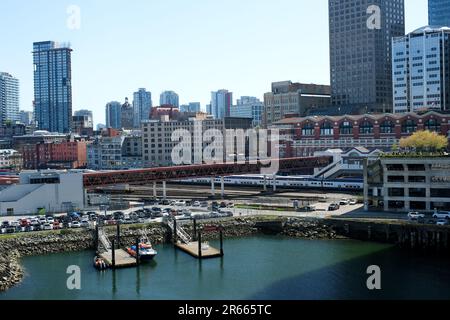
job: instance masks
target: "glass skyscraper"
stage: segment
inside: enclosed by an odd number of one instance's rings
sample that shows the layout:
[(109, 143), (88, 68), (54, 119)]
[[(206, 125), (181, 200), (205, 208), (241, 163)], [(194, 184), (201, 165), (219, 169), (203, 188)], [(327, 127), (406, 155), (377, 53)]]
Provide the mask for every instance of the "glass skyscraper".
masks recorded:
[(231, 113), (231, 109), (233, 102), (233, 93), (226, 90), (219, 90), (219, 91), (211, 93), (211, 103), (209, 112), (213, 115), (215, 119), (223, 119), (226, 117), (230, 117)]
[(178, 108), (179, 106), (179, 98), (178, 94), (173, 91), (166, 91), (160, 94), (160, 104), (161, 106), (168, 105)]
[(151, 92), (146, 91), (146, 88), (142, 88), (133, 94), (134, 121), (135, 128), (140, 128), (141, 122), (145, 120), (150, 120), (150, 114), (152, 106), (152, 97)]
[(388, 112), (392, 110), (391, 42), (393, 37), (403, 36), (405, 32), (405, 17), (404, 0), (329, 0), (330, 55), (330, 67), (332, 94), (332, 104), (339, 108), (352, 106), (357, 113), (365, 112)]
[(106, 126), (107, 128), (120, 129), (122, 128), (121, 119), (121, 115), (122, 105), (120, 102), (114, 101), (113, 102), (109, 102), (106, 106)]
[(0, 125), (3, 125), (7, 121), (15, 122), (20, 121), (19, 102), (19, 83), (18, 79), (7, 73), (0, 72)]
[(434, 26), (445, 26), (450, 27), (450, 0), (428, 0), (429, 10), (429, 25)]
[(46, 130), (52, 132), (68, 133), (71, 129), (72, 119), (72, 97), (71, 74), (71, 55), (72, 49), (67, 45), (61, 45), (52, 41), (38, 42), (33, 44), (34, 78), (35, 118), (39, 130)]

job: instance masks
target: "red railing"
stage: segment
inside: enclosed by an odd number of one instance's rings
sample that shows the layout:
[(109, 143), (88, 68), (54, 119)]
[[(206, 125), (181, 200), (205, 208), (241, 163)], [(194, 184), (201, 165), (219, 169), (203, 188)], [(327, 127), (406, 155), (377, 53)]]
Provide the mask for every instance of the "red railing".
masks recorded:
[[(181, 179), (189, 179), (205, 177), (211, 177), (226, 176), (248, 174), (259, 174), (265, 166), (260, 163), (255, 163), (239, 162), (237, 163), (228, 163), (222, 164), (181, 166), (154, 168), (137, 170), (131, 170), (91, 173), (84, 174), (83, 181), (85, 187), (87, 188), (111, 185), (130, 184), (144, 184), (152, 182), (180, 180)], [(320, 168), (328, 165), (332, 162), (332, 157), (310, 157), (306, 158), (292, 158), (276, 160), (272, 160), (272, 162), (278, 162), (279, 171), (293, 171), (303, 169), (309, 169)]]

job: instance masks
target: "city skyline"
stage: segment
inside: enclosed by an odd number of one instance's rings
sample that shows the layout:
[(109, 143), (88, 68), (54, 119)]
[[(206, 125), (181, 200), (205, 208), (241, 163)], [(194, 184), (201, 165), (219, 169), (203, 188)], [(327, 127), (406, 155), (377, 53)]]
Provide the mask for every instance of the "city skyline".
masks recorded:
[[(50, 40), (71, 42), (73, 53), (73, 110), (89, 107), (93, 110), (95, 124), (104, 123), (104, 105), (110, 101), (121, 101), (143, 86), (156, 95), (166, 90), (175, 90), (180, 96), (180, 105), (192, 101), (200, 101), (203, 109), (209, 103), (211, 90), (224, 87), (238, 96), (254, 96), (260, 98), (269, 91), (271, 82), (288, 80), (329, 85), (328, 2), (312, 3), (285, 0), (279, 3), (249, 1), (244, 4), (232, 1), (222, 14), (213, 12), (217, 4), (207, 1), (187, 5), (174, 0), (167, 3), (142, 3), (132, 6), (126, 6), (112, 1), (108, 2), (108, 14), (112, 16), (123, 16), (171, 12), (177, 17), (168, 25), (166, 15), (160, 14), (155, 21), (134, 23), (132, 18), (127, 27), (111, 25), (106, 18), (102, 17), (104, 8), (100, 2), (93, 4), (81, 0), (77, 4), (81, 10), (81, 29), (71, 30), (66, 24), (69, 17), (67, 4), (53, 4), (46, 14), (47, 18), (39, 30), (31, 29), (41, 5), (29, 4), (21, 6), (11, 1), (1, 2), (0, 10), (22, 16), (19, 22), (8, 17), (0, 22), (1, 27), (13, 28), (16, 32), (4, 36), (13, 49), (0, 52), (0, 70), (11, 74), (19, 79), (21, 84), (20, 106), (22, 110), (30, 110), (33, 97), (31, 49), (33, 42)], [(414, 1), (408, 0), (406, 4), (406, 33), (427, 24), (427, 0)], [(148, 43), (164, 43), (171, 35), (181, 49), (168, 51), (160, 45), (155, 47)], [(290, 33), (285, 31), (294, 27), (298, 30), (314, 30), (308, 33), (296, 32), (302, 41), (292, 42)], [(248, 11), (259, 17), (250, 23), (230, 24), (226, 17), (233, 16), (235, 21), (248, 22)], [(276, 35), (285, 45), (285, 50), (274, 50), (273, 42), (267, 40)], [(212, 52), (207, 50), (220, 34), (222, 41)], [(208, 17), (213, 23), (208, 30), (204, 30), (204, 17)], [(276, 13), (274, 9), (279, 6), (291, 9)], [(145, 32), (153, 37), (148, 40), (141, 38)], [(268, 21), (284, 21), (275, 25), (263, 22)], [(117, 45), (117, 50), (107, 50), (113, 44)], [(182, 14), (168, 10), (176, 7)], [(239, 50), (245, 44), (246, 51)], [(188, 36), (196, 33), (195, 39)], [(307, 10), (308, 14), (298, 14)]]

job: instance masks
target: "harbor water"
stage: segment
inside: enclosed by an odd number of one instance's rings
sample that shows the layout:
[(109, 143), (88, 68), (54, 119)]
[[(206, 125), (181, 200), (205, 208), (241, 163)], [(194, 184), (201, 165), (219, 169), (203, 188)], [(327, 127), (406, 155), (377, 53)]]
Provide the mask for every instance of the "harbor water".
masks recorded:
[[(49, 299), (80, 300), (145, 300), (174, 299), (178, 300), (215, 299), (227, 300), (242, 299), (260, 300), (271, 299), (301, 300), (306, 299), (450, 299), (450, 259), (439, 254), (425, 254), (401, 250), (389, 245), (348, 240), (303, 240), (274, 236), (258, 236), (249, 238), (229, 239), (225, 240), (225, 258), (199, 261), (182, 252), (175, 250), (172, 245), (157, 245), (158, 255), (153, 262), (143, 264), (137, 268), (99, 272), (92, 267), (94, 253), (89, 251), (22, 258), (26, 274), (22, 284), (0, 294), (0, 299), (44, 300)], [(371, 291), (367, 289), (367, 268), (374, 264), (381, 268), (381, 290)], [(67, 268), (72, 265), (79, 266), (81, 271), (81, 290), (68, 290), (67, 285)]]

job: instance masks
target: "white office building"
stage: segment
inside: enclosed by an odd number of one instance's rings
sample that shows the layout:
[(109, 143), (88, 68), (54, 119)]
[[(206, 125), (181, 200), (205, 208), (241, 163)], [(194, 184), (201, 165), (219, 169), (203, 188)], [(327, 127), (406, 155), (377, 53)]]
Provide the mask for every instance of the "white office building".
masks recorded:
[(419, 29), (403, 37), (398, 37), (393, 39), (393, 87), (394, 113), (401, 113), (422, 111), (429, 110), (450, 110), (450, 28), (446, 27), (431, 27), (427, 26)]

